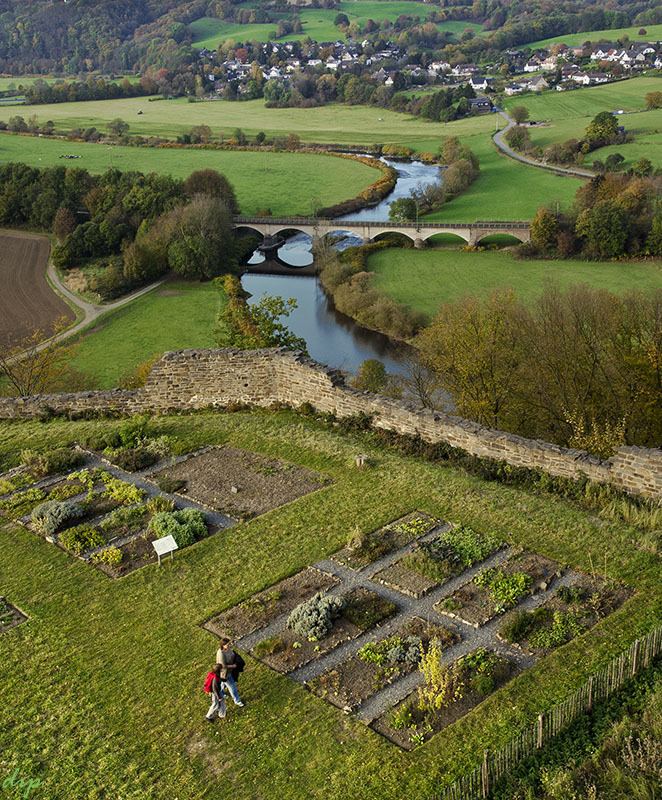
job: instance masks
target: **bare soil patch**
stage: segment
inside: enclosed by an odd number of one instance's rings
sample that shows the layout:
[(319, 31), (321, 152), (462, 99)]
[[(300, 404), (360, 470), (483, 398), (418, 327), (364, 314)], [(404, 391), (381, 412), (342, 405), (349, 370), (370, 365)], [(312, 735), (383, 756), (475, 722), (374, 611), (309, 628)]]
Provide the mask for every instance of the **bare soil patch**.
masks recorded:
[(309, 469), (254, 453), (230, 447), (211, 449), (155, 474), (154, 479), (165, 477), (185, 483), (178, 492), (208, 507), (239, 519), (252, 517), (297, 499), (328, 484), (329, 479)]
[(36, 329), (50, 330), (57, 319), (64, 317), (69, 321), (74, 321), (74, 314), (64, 300), (52, 290), (46, 279), (46, 273), (50, 248), (48, 237), (25, 233), (0, 231), (0, 347), (30, 334)]
[(389, 523), (381, 528), (366, 534), (360, 533), (353, 534), (348, 545), (334, 554), (331, 558), (338, 563), (356, 570), (360, 570), (380, 558), (405, 546), (415, 539), (427, 534), (440, 524), (439, 520), (424, 512), (414, 511)]
[(538, 554), (525, 551), (511, 557), (502, 567), (495, 568), (495, 570), (507, 577), (522, 573), (529, 577), (529, 582), (516, 597), (512, 597), (512, 602), (503, 607), (490, 589), (477, 583), (482, 573), (473, 580), (463, 585), (448, 598), (436, 604), (435, 609), (440, 613), (460, 620), (475, 627), (480, 627), (529, 595), (547, 590), (555, 578), (560, 577), (562, 569), (558, 563)]
[(226, 636), (233, 638), (240, 638), (264, 627), (279, 616), (290, 612), (298, 605), (320, 591), (325, 591), (339, 583), (339, 578), (310, 567), (256, 594), (239, 604), (223, 612), (207, 622), (204, 627), (219, 637)]
[(351, 640), (384, 621), (396, 612), (396, 606), (376, 593), (364, 588), (354, 588), (345, 595), (346, 601), (345, 607), (327, 635), (318, 641), (308, 641), (285, 627), (279, 634), (262, 640), (253, 649), (252, 654), (274, 669), (286, 674), (326, 654), (343, 642)]
[[(309, 682), (307, 686), (315, 694), (348, 713), (356, 709), (367, 699), (386, 686), (400, 679), (417, 668), (417, 664), (410, 660), (405, 662), (380, 664), (361, 658), (358, 652), (335, 668), (326, 672)], [(406, 622), (395, 634), (382, 641), (397, 645), (396, 639), (405, 640), (410, 637), (419, 640), (422, 652), (426, 651), (430, 641), (436, 638), (446, 648), (460, 639), (459, 635), (447, 627), (429, 623), (420, 618), (416, 617)]]
[(28, 620), (27, 617), (14, 606), (10, 603), (4, 597), (0, 597), (0, 634), (4, 633)]

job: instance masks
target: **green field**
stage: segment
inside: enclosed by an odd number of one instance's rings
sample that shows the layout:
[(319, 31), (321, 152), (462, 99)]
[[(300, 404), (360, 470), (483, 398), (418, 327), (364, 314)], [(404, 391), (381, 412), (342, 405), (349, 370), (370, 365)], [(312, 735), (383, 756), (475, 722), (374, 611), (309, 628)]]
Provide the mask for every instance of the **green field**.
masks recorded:
[[(0, 135), (0, 162), (19, 161), (36, 166), (76, 166), (97, 173), (113, 167), (127, 171), (160, 172), (183, 178), (195, 170), (213, 168), (226, 175), (235, 188), (242, 213), (250, 214), (269, 207), (275, 215), (306, 215), (311, 213), (313, 200), (329, 205), (354, 197), (363, 189), (380, 178), (381, 173), (373, 168), (357, 162), (324, 154), (286, 153), (184, 149), (179, 150), (112, 146), (14, 135)], [(79, 159), (71, 160), (61, 159), (62, 154), (81, 155)]]
[(518, 260), (508, 251), (486, 251), (471, 253), (448, 249), (440, 250), (387, 249), (374, 253), (369, 260), (369, 269), (375, 273), (374, 285), (392, 298), (432, 317), (443, 303), (452, 302), (469, 295), (484, 298), (496, 289), (511, 288), (527, 303), (536, 299), (546, 285), (553, 284), (563, 288), (582, 283), (620, 293), (635, 289), (648, 290), (662, 287), (662, 261), (648, 262), (610, 262), (596, 263), (573, 260), (562, 261)]
[[(494, 749), (583, 682), (590, 673), (660, 621), (659, 562), (638, 543), (642, 533), (626, 524), (599, 518), (558, 498), (481, 480), (449, 466), (434, 465), (379, 449), (367, 437), (324, 430), (317, 422), (286, 412), (255, 411), (230, 414), (210, 413), (154, 418), (152, 432), (169, 436), (179, 454), (217, 442), (242, 447), (318, 470), (333, 479), (328, 487), (190, 547), (159, 568), (151, 565), (115, 582), (23, 528), (0, 521), (0, 583), (3, 595), (29, 615), (29, 622), (0, 637), (0, 677), (6, 702), (0, 734), (3, 776), (15, 771), (43, 782), (31, 797), (64, 800), (119, 798), (127, 800), (209, 800), (230, 794), (252, 800), (397, 800), (405, 795), (422, 800), (437, 798), (445, 781), (480, 763), (485, 748)], [(203, 721), (208, 702), (201, 688), (218, 642), (200, 626), (210, 616), (339, 549), (353, 530), (370, 531), (416, 508), (493, 533), (587, 572), (598, 569), (638, 590), (627, 604), (582, 636), (543, 659), (426, 744), (408, 754), (290, 680), (248, 657), (241, 685), (247, 707), (212, 727)], [(0, 424), (0, 465), (16, 464), (21, 450), (52, 448), (120, 424), (109, 420), (56, 421)], [(372, 467), (358, 471), (352, 465), (357, 452), (368, 454)]]
[[(651, 25), (640, 25), (624, 28), (597, 30), (571, 34), (567, 34), (536, 41), (526, 45), (532, 49), (545, 48), (558, 43), (563, 43), (569, 46), (578, 46), (587, 41), (595, 42), (604, 41), (614, 42), (618, 39), (627, 36), (634, 41), (657, 41), (662, 39), (662, 24), (655, 24)], [(639, 29), (646, 29), (646, 34), (639, 34)]]
[[(314, 9), (302, 8), (299, 13), (304, 33), (292, 34), (283, 37), (277, 41), (293, 41), (307, 37), (320, 42), (331, 42), (344, 37), (341, 29), (335, 26), (334, 20), (338, 13), (345, 13), (351, 22), (356, 22), (362, 26), (370, 19), (379, 23), (386, 19), (393, 21), (402, 14), (418, 16), (424, 21), (433, 9), (427, 4), (405, 0), (346, 0), (333, 9)], [(224, 41), (233, 40), (240, 42), (258, 41), (263, 42), (269, 41), (276, 29), (278, 22), (247, 24), (238, 24), (211, 17), (204, 17), (190, 24), (194, 47), (200, 48), (215, 49)], [(460, 34), (467, 28), (477, 31), (481, 31), (481, 26), (472, 22), (449, 21), (439, 25), (440, 30), (448, 31), (454, 34)]]
[(545, 125), (530, 130), (532, 143), (543, 147), (572, 138), (581, 138), (590, 120), (599, 112), (621, 110), (625, 112), (617, 118), (636, 139), (631, 143), (597, 150), (588, 155), (587, 164), (596, 158), (603, 159), (612, 152), (619, 152), (626, 157), (626, 166), (643, 157), (648, 157), (655, 165), (662, 166), (662, 137), (662, 110), (645, 111), (645, 97), (646, 93), (662, 90), (662, 78), (643, 77), (606, 85), (579, 89), (567, 92), (546, 92), (539, 95), (507, 99), (504, 104), (508, 110), (521, 104), (529, 108), (531, 120), (544, 121)]
[(210, 283), (169, 281), (120, 309), (109, 312), (95, 322), (93, 326), (75, 339), (71, 366), (86, 376), (85, 388), (116, 388), (120, 379), (140, 364), (169, 350), (199, 347), (215, 347), (214, 328), (222, 297), (218, 290)]

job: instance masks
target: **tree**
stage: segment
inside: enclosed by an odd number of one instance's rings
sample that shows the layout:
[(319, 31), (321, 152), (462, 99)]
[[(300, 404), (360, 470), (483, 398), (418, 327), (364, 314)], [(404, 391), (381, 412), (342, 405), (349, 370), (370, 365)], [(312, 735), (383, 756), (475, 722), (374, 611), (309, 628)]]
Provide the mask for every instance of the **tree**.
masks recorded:
[(388, 380), (385, 366), (382, 362), (376, 359), (367, 359), (361, 364), (357, 373), (352, 382), (352, 385), (359, 390), (378, 393), (384, 389)]
[(65, 206), (60, 206), (57, 211), (53, 220), (53, 233), (61, 244), (67, 236), (72, 233), (76, 226), (76, 218), (70, 209)]
[(344, 13), (338, 13), (334, 19), (334, 25), (338, 27), (345, 27), (349, 26), (350, 22), (348, 16)]
[(646, 94), (645, 97), (646, 106), (648, 110), (662, 108), (662, 91), (654, 91)]
[(584, 251), (589, 257), (603, 259), (619, 257), (625, 253), (630, 227), (630, 221), (624, 209), (615, 200), (606, 200), (596, 204), (594, 207), (586, 209), (579, 214), (575, 228), (577, 235), (583, 238), (585, 242)]
[(417, 204), (415, 199), (411, 197), (403, 197), (392, 202), (389, 206), (389, 219), (401, 222), (414, 221), (417, 217)]
[(537, 249), (544, 253), (553, 250), (556, 244), (559, 227), (558, 219), (549, 209), (543, 208), (539, 208), (531, 223), (530, 230), (531, 241)]
[(585, 138), (592, 149), (611, 143), (618, 134), (618, 122), (615, 116), (608, 111), (604, 111), (597, 114), (589, 124), (586, 129)]
[(108, 123), (108, 128), (109, 132), (119, 138), (123, 136), (127, 133), (129, 129), (129, 125), (125, 121), (120, 118), (117, 118)]
[(605, 170), (609, 172), (613, 172), (618, 171), (621, 166), (625, 160), (624, 156), (619, 153), (613, 153), (606, 157), (605, 164)]
[(651, 255), (662, 256), (662, 205), (657, 210), (653, 218), (647, 241), (647, 250)]
[(505, 135), (506, 140), (510, 147), (516, 151), (525, 152), (531, 148), (531, 143), (530, 134), (528, 128), (519, 125), (509, 128)]
[(650, 159), (643, 157), (633, 164), (632, 169), (633, 174), (639, 177), (645, 177), (650, 176), (653, 172), (654, 167)]
[(205, 169), (192, 172), (184, 182), (183, 188), (187, 195), (191, 198), (199, 194), (213, 197), (220, 198), (231, 212), (235, 214), (239, 212), (239, 209), (234, 189), (232, 185), (224, 175), (212, 169)]
[(529, 109), (525, 106), (516, 106), (511, 109), (510, 114), (511, 118), (515, 121), (517, 125), (521, 125), (529, 119), (530, 115)]

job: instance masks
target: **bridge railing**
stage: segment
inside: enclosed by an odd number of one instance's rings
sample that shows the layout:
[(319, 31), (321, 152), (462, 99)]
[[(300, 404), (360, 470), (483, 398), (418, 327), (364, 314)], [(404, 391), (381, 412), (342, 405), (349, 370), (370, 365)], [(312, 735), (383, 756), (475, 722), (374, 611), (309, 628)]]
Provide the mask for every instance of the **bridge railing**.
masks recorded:
[(478, 229), (482, 230), (489, 229), (499, 230), (510, 229), (529, 229), (530, 223), (526, 221), (482, 221), (471, 223), (446, 223), (421, 221), (417, 222), (398, 222), (387, 220), (382, 221), (354, 220), (346, 220), (306, 217), (258, 217), (238, 216), (234, 218), (235, 225), (265, 224), (283, 226), (293, 226), (327, 227), (339, 230), (351, 227), (387, 227), (417, 230), (421, 228), (431, 229)]

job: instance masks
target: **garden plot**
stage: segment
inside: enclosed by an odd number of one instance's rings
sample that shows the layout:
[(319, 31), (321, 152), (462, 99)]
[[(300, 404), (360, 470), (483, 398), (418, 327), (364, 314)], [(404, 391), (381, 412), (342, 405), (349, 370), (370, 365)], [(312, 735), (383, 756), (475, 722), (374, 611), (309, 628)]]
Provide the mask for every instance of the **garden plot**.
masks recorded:
[(441, 648), (431, 646), (423, 665), (430, 679), (395, 707), (371, 723), (372, 728), (403, 748), (409, 750), (425, 741), (462, 717), (517, 674), (521, 670), (511, 657), (501, 652), (482, 647), (454, 661), (447, 667), (441, 665)]
[(373, 579), (402, 593), (415, 598), (419, 598), (492, 555), (504, 545), (501, 538), (492, 534), (479, 533), (467, 526), (459, 525), (452, 525), (432, 539), (417, 542), (412, 552), (406, 554), (392, 564), (374, 575)]
[(407, 515), (391, 522), (379, 529), (366, 533), (358, 531), (352, 534), (346, 547), (337, 552), (331, 557), (333, 561), (356, 570), (360, 570), (379, 559), (402, 548), (416, 539), (429, 533), (439, 525), (439, 521), (426, 513), (418, 511), (414, 511)]
[(435, 604), (435, 610), (474, 627), (482, 626), (500, 614), (512, 608), (525, 597), (548, 589), (554, 579), (560, 577), (563, 571), (559, 564), (541, 555), (524, 551), (510, 557), (502, 566), (491, 568), (480, 573), (471, 581), (463, 585), (449, 597)]
[(542, 605), (530, 611), (514, 610), (504, 618), (498, 634), (499, 639), (534, 655), (542, 655), (580, 635), (621, 606), (630, 595), (630, 591), (625, 587), (603, 578), (580, 575), (571, 586), (562, 586)]
[(0, 597), (0, 634), (5, 633), (11, 629), (27, 621), (27, 617), (20, 611), (3, 597)]
[(204, 627), (220, 637), (227, 636), (233, 638), (246, 636), (265, 627), (282, 615), (290, 612), (301, 603), (316, 594), (331, 588), (339, 583), (339, 579), (314, 568), (308, 568), (256, 594), (239, 604), (223, 612), (207, 622)]
[(431, 640), (436, 639), (446, 648), (459, 640), (459, 635), (448, 627), (428, 622), (416, 616), (402, 625), (397, 632), (377, 641), (366, 643), (353, 655), (336, 667), (309, 681), (306, 686), (315, 694), (346, 712), (354, 711), (367, 699), (385, 687), (417, 669), (421, 656), (428, 650)]
[(252, 648), (252, 654), (277, 671), (287, 674), (324, 655), (342, 643), (352, 640), (383, 622), (396, 613), (397, 606), (368, 588), (356, 587), (341, 595), (324, 595), (320, 593), (296, 607), (291, 613), (284, 628), (276, 634), (261, 640)]
[(208, 508), (223, 512), (239, 519), (253, 517), (297, 499), (328, 484), (328, 479), (309, 469), (232, 447), (213, 448), (184, 460), (177, 464), (155, 473), (152, 477), (161, 486), (164, 479), (175, 483), (178, 492)]

